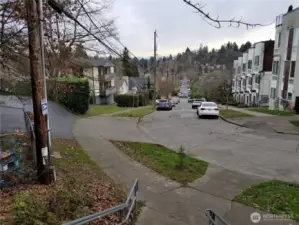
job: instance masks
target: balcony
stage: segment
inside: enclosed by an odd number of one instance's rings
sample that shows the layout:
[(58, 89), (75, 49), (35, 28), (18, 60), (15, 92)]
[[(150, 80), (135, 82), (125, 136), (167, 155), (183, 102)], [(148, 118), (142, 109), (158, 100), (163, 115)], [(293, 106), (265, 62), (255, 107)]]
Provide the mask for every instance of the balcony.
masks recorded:
[(283, 22), (283, 14), (279, 14), (281, 15), (276, 16), (276, 24), (275, 22), (276, 27), (279, 26), (281, 26)]
[(253, 66), (253, 68), (252, 72), (255, 73), (259, 73), (259, 66)]
[(242, 85), (240, 91), (243, 92), (245, 91), (245, 87), (246, 86)]
[(277, 48), (277, 46), (274, 50), (274, 55), (280, 55), (280, 48)]
[(112, 95), (116, 93), (116, 88), (114, 87), (108, 87), (110, 88), (106, 88), (106, 89), (102, 91), (101, 89), (100, 94), (102, 96), (108, 96)]
[(249, 93), (251, 92), (252, 86), (252, 85), (247, 84), (246, 88), (246, 92)]
[(252, 91), (257, 92), (259, 91), (260, 86), (261, 85), (257, 83), (253, 83), (252, 87)]
[(99, 76), (99, 81), (103, 81), (101, 82), (106, 81), (110, 81), (114, 79), (115, 78), (114, 74), (109, 74), (111, 73)]

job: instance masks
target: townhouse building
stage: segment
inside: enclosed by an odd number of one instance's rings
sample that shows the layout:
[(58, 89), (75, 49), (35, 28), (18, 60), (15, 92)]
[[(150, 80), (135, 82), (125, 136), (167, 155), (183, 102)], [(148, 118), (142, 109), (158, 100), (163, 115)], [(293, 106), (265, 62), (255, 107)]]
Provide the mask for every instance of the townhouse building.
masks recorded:
[(276, 17), (275, 45), (274, 49), (273, 66), (273, 79), (276, 80), (276, 86), (273, 90), (275, 100), (273, 108), (283, 108), (287, 107), (291, 108), (295, 108), (298, 113), (299, 109), (299, 45), (299, 8), (294, 9), (290, 6), (287, 13), (280, 15)]
[(240, 103), (248, 105), (257, 106), (270, 106), (271, 88), (277, 84), (274, 82), (272, 82), (272, 63), (274, 47), (274, 41), (270, 40), (256, 43), (246, 52), (240, 57), (236, 60), (234, 60), (234, 72), (232, 86), (232, 90), (235, 100)]

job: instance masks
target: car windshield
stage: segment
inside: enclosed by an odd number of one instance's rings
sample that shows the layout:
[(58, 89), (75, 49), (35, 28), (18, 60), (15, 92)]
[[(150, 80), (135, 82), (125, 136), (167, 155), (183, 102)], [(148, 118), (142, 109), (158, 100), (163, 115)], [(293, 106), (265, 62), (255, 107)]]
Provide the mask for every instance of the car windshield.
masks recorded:
[(214, 103), (202, 103), (202, 107), (216, 107), (218, 106)]
[(163, 100), (159, 100), (159, 102), (164, 103), (164, 102), (168, 102), (168, 100), (164, 99)]
[(203, 100), (201, 99), (197, 99), (193, 101), (197, 102), (203, 102)]

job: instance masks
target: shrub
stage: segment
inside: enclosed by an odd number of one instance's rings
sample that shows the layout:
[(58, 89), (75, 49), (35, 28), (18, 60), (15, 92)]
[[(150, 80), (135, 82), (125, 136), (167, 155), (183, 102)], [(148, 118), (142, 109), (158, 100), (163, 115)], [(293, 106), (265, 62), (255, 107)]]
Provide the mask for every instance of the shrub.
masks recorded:
[(66, 108), (75, 113), (82, 114), (86, 113), (89, 110), (90, 93), (88, 80), (83, 78), (77, 78), (75, 79), (71, 77), (72, 78), (60, 78), (57, 83), (54, 93), (54, 99), (66, 107)]
[(115, 96), (115, 101), (119, 107), (133, 107), (144, 106), (148, 105), (150, 101), (148, 93), (141, 93), (143, 94), (138, 94), (134, 95), (130, 94), (118, 95)]

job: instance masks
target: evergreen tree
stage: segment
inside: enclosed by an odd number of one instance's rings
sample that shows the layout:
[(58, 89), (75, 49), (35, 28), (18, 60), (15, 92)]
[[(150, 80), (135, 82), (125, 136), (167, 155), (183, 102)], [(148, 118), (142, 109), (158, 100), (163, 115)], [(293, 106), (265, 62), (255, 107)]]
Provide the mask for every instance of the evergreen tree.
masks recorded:
[(128, 52), (127, 48), (125, 48), (123, 54), (122, 61), (123, 71), (125, 76), (132, 77), (137, 77), (139, 76), (137, 64), (135, 63), (139, 60), (136, 58), (132, 61), (129, 56), (129, 52)]

